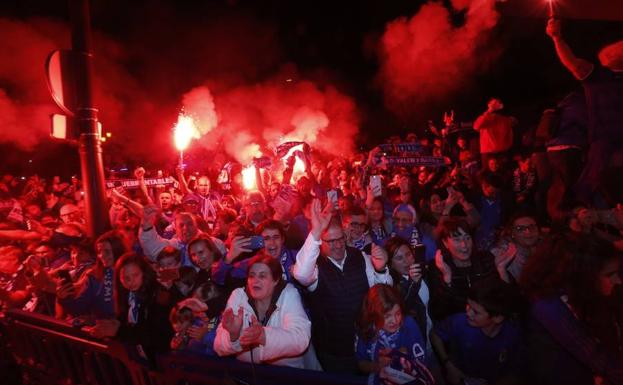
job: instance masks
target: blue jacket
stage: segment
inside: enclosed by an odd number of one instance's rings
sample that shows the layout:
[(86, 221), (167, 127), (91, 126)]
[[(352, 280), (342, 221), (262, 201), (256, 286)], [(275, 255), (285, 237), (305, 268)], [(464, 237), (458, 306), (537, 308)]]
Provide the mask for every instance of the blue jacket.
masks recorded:
[(58, 303), (62, 306), (65, 311), (73, 316), (92, 316), (96, 319), (110, 319), (116, 317), (114, 306), (113, 287), (113, 282), (111, 278), (109, 285), (105, 285), (105, 279), (98, 281), (92, 274), (88, 274), (86, 284), (83, 289), (75, 298), (68, 297), (63, 299), (58, 299)]
[[(235, 279), (246, 280), (248, 265), (251, 259), (247, 259), (229, 264), (225, 263), (224, 259), (222, 259), (212, 265), (211, 277), (214, 282), (220, 285), (224, 285), (228, 276)], [(280, 263), (283, 269), (283, 277), (286, 282), (293, 283), (293, 280), (290, 272), (292, 267), (296, 261), (297, 250), (284, 249), (280, 258)]]

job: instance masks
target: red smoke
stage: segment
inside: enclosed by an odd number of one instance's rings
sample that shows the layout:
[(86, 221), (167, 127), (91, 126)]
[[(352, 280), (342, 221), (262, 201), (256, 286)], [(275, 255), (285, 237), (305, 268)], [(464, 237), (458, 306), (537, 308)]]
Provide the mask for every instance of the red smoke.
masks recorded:
[[(213, 122), (218, 119), (218, 125), (199, 140), (200, 145), (212, 150), (223, 148), (231, 156), (243, 164), (249, 163), (253, 157), (272, 152), (273, 148), (285, 141), (306, 141), (314, 148), (335, 155), (350, 155), (354, 148), (354, 141), (358, 128), (358, 116), (355, 105), (351, 99), (330, 86), (321, 87), (309, 81), (298, 81), (278, 75), (271, 79), (260, 83), (239, 85), (230, 88), (217, 85), (214, 95), (215, 116), (209, 113), (204, 115), (208, 121)], [(184, 96), (184, 111), (195, 111), (211, 104), (213, 99), (205, 86), (193, 90)], [(203, 94), (204, 98), (196, 97)]]
[(56, 111), (47, 89), (44, 70), (45, 59), (52, 50), (59, 46), (59, 37), (63, 29), (61, 25), (39, 20), (29, 24), (18, 21), (0, 19), (0, 50), (4, 56), (0, 63), (0, 142), (12, 142), (23, 148), (30, 148), (49, 133), (50, 122), (49, 115)]
[[(95, 73), (95, 100), (104, 131), (112, 132), (112, 138), (103, 145), (105, 157), (151, 164), (175, 163), (172, 129), (181, 107), (196, 118), (203, 136), (197, 143), (191, 143), (190, 150), (195, 146), (224, 151), (244, 163), (261, 151), (266, 153), (284, 140), (306, 140), (315, 147), (333, 154), (350, 154), (359, 123), (354, 101), (331, 86), (319, 86), (309, 81), (287, 81), (296, 71), (285, 65), (284, 74), (274, 75), (282, 59), (275, 27), (241, 14), (223, 12), (210, 23), (190, 22), (165, 5), (158, 5), (146, 11), (159, 17), (146, 17), (144, 9), (137, 10), (145, 23), (130, 26), (122, 43), (99, 31), (94, 31)], [(0, 52), (5, 52), (5, 59), (0, 61), (0, 142), (9, 142), (25, 149), (31, 149), (42, 140), (49, 140), (49, 114), (61, 112), (53, 102), (47, 88), (44, 70), (45, 57), (53, 50), (70, 48), (69, 26), (58, 22), (39, 19), (20, 21), (0, 19)]]
[(387, 107), (404, 118), (443, 101), (468, 85), (472, 77), (485, 70), (488, 63), (497, 52), (495, 48), (488, 48), (490, 34), (498, 21), (498, 14), (495, 10), (495, 0), (453, 0), (452, 5), (456, 11), (465, 11), (464, 23), (458, 27), (452, 24), (450, 12), (441, 3), (435, 2), (424, 4), (416, 15), (409, 18), (400, 18), (389, 23), (381, 39), (380, 54), (381, 68), (378, 80), (383, 89)]

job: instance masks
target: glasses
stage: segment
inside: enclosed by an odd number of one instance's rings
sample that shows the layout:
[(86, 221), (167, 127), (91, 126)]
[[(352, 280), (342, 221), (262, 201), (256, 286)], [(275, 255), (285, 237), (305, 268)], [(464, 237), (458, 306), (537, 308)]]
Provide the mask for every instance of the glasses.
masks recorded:
[(528, 225), (519, 225), (513, 226), (513, 229), (518, 232), (524, 232), (528, 231), (531, 232), (536, 231), (538, 227), (537, 226), (536, 224), (532, 224)]
[(334, 245), (343, 243), (345, 240), (344, 236), (342, 236), (342, 237), (334, 239), (330, 239), (324, 240), (322, 241), (330, 245)]

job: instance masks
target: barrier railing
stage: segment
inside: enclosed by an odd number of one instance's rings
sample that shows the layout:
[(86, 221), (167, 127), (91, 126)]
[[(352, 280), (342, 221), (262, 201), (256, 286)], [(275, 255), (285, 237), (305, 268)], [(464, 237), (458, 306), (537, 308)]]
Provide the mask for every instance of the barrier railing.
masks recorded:
[(0, 324), (2, 336), (7, 346), (0, 347), (10, 351), (21, 369), (24, 382), (28, 384), (61, 384), (146, 385), (215, 384), (284, 385), (288, 384), (305, 385), (327, 384), (344, 385), (361, 385), (366, 383), (366, 377), (347, 376), (290, 368), (258, 364), (254, 365), (243, 363), (232, 358), (213, 358), (190, 353), (176, 352), (157, 357), (157, 367), (150, 369), (132, 358), (126, 345), (113, 340), (98, 340), (64, 322), (46, 316), (15, 310), (6, 312)]

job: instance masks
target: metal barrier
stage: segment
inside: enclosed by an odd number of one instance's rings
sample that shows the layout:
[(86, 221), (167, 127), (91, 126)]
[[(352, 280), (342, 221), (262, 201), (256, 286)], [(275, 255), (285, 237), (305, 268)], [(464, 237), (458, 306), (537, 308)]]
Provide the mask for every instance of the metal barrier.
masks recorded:
[(158, 385), (157, 376), (151, 374), (147, 368), (130, 359), (125, 346), (115, 341), (106, 341), (98, 340), (64, 322), (45, 316), (16, 310), (12, 310), (4, 314), (2, 332), (8, 348), (22, 371), (24, 383), (35, 384), (68, 384), (139, 385)]
[(11, 310), (4, 314), (1, 324), (1, 332), (9, 350), (22, 371), (22, 376), (24, 384), (57, 384), (150, 385), (215, 384), (284, 385), (288, 384), (305, 385), (327, 384), (344, 385), (364, 385), (367, 377), (348, 376), (291, 368), (257, 364), (253, 365), (243, 363), (232, 358), (207, 357), (191, 353), (177, 352), (157, 357), (157, 369), (150, 369), (133, 359), (127, 346), (117, 341), (104, 341), (96, 339), (64, 322), (46, 316), (15, 310)]

